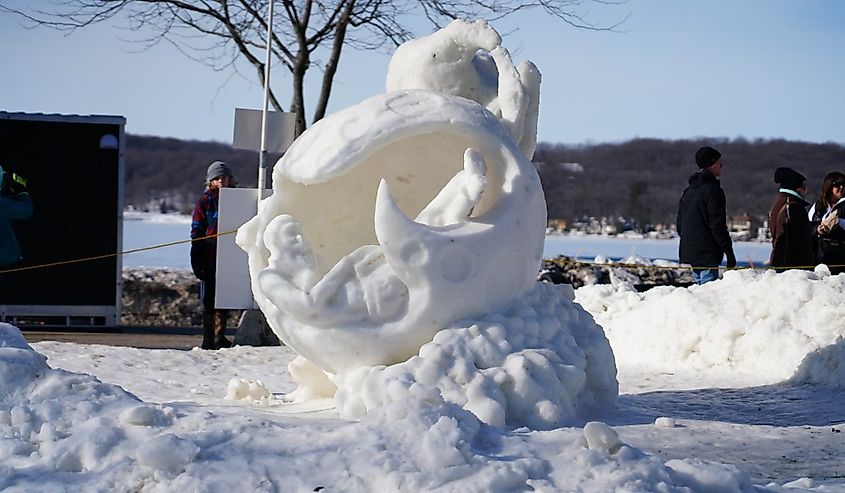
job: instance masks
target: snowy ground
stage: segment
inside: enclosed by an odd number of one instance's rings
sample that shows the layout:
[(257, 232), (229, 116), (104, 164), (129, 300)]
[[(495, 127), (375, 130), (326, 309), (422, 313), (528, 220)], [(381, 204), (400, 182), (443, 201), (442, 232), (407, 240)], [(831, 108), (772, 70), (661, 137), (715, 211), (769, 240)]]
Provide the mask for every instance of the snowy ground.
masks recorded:
[[(338, 419), (330, 401), (283, 405), (278, 397), (295, 389), (286, 368), (294, 354), (285, 347), (239, 347), (215, 352), (151, 350), (41, 342), (26, 350), (14, 327), (0, 329), (0, 491), (547, 491), (690, 491), (723, 492), (778, 491), (845, 491), (845, 303), (845, 277), (794, 271), (779, 275), (747, 271), (730, 273), (721, 281), (693, 288), (658, 288), (642, 294), (618, 285), (580, 288), (575, 296), (606, 330), (619, 367), (620, 396), (617, 407), (591, 417), (590, 425), (542, 431), (495, 429), (482, 424), (461, 409), (430, 396), (395, 402), (356, 421)], [(37, 353), (46, 355), (48, 370)]]

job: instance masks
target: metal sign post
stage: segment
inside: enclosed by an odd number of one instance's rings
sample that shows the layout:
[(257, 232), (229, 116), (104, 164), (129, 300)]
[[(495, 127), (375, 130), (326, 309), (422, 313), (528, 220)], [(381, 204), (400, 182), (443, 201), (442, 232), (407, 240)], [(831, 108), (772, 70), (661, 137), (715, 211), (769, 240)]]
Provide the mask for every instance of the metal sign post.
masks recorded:
[(261, 141), (259, 158), (258, 185), (257, 203), (260, 203), (264, 195), (263, 193), (266, 186), (267, 154), (266, 135), (267, 137), (267, 118), (269, 102), (270, 75), (271, 59), (272, 52), (271, 48), (272, 38), (274, 0), (270, 0), (268, 7), (266, 48), (266, 53), (264, 71), (264, 88), (262, 118), (261, 133)]

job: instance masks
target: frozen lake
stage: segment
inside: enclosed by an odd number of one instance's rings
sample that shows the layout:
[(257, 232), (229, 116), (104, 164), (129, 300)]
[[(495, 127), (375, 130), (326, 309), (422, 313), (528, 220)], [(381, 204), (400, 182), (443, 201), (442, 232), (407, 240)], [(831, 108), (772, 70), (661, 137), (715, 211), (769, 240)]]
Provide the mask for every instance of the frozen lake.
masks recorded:
[[(549, 258), (559, 255), (564, 255), (581, 259), (592, 259), (599, 255), (614, 259), (620, 259), (635, 255), (645, 258), (678, 261), (678, 252), (679, 238), (665, 240), (638, 238), (626, 238), (586, 235), (548, 235), (545, 240), (544, 257)], [(772, 246), (767, 242), (734, 242), (734, 248), (738, 263), (759, 265), (768, 261)]]
[[(678, 261), (678, 239), (664, 240), (622, 238), (580, 235), (548, 235), (545, 242), (544, 257), (549, 258), (562, 255), (584, 259), (591, 259), (599, 255), (614, 259), (619, 259), (634, 255), (646, 258)], [(185, 216), (133, 214), (127, 213), (124, 221), (123, 250), (125, 251), (189, 239), (190, 227), (190, 218)], [(125, 255), (123, 259), (123, 267), (151, 267), (190, 268), (188, 243), (178, 244)], [(769, 243), (751, 242), (735, 242), (734, 247), (738, 261), (742, 264), (752, 262), (758, 265), (767, 262), (771, 248)]]

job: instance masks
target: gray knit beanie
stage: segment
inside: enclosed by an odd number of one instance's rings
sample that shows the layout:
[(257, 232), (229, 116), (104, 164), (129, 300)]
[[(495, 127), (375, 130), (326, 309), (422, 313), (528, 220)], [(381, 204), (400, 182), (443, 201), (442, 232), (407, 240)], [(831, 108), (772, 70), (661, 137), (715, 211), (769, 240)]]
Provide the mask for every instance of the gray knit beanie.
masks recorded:
[(231, 178), (234, 178), (233, 172), (228, 164), (222, 161), (217, 160), (210, 164), (207, 170), (207, 176), (206, 181), (211, 181), (216, 178), (223, 176), (227, 176)]

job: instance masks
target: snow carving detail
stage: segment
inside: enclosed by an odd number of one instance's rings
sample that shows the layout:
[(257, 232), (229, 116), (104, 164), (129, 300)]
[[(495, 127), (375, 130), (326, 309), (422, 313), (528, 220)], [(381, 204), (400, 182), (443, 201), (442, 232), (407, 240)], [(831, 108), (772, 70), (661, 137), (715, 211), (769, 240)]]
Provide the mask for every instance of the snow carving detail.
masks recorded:
[[(303, 375), (298, 395), (323, 395), (344, 381), (344, 376), (364, 368), (399, 364), (416, 356), (442, 329), (517, 307), (534, 287), (543, 251), (546, 211), (540, 180), (530, 160), (534, 152), (539, 101), (540, 74), (530, 61), (514, 66), (497, 33), (484, 22), (455, 21), (436, 33), (401, 45), (390, 62), (386, 92), (324, 118), (299, 137), (273, 170), (273, 194), (261, 202), (258, 214), (239, 230), (236, 241), (248, 254), (253, 296), (278, 337), (302, 356), (292, 374)], [(532, 361), (549, 368), (570, 364), (548, 340), (530, 354), (512, 356), (508, 361)], [(579, 351), (575, 368), (584, 373), (584, 355)], [(577, 395), (586, 378), (577, 376), (573, 397)], [(316, 367), (327, 375), (315, 383)], [(368, 406), (355, 405), (355, 415)], [(502, 425), (504, 418), (491, 420)]]

